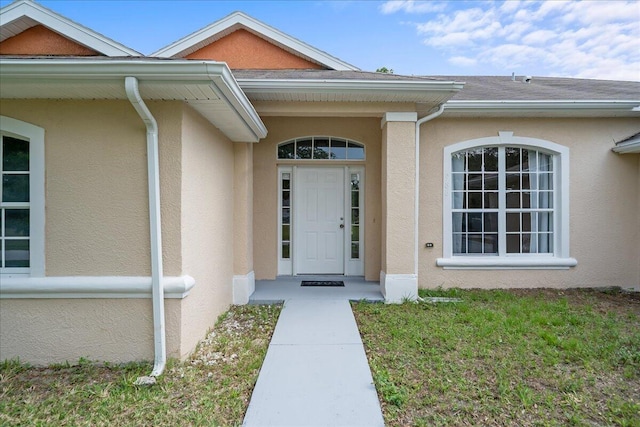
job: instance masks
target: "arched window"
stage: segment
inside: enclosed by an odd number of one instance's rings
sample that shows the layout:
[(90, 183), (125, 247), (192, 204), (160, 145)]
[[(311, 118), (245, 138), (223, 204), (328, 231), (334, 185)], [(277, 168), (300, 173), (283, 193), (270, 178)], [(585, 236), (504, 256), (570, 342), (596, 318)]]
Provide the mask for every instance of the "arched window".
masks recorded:
[(322, 136), (313, 136), (293, 139), (279, 144), (277, 148), (277, 158), (287, 160), (291, 159), (302, 160), (365, 160), (365, 149), (363, 144), (348, 139)]
[(531, 267), (564, 268), (575, 265), (575, 260), (569, 258), (568, 214), (569, 210), (569, 149), (551, 142), (532, 138), (514, 137), (512, 132), (501, 132), (500, 136), (462, 142), (445, 148), (443, 217), (444, 229), (443, 258), (438, 260), (438, 265), (446, 267)]

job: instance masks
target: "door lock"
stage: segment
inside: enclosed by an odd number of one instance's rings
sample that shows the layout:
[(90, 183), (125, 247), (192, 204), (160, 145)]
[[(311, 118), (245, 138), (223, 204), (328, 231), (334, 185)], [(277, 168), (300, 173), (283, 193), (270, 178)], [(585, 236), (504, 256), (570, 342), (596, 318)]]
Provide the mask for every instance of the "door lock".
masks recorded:
[(339, 228), (340, 227), (342, 230), (344, 228), (344, 224), (340, 224)]

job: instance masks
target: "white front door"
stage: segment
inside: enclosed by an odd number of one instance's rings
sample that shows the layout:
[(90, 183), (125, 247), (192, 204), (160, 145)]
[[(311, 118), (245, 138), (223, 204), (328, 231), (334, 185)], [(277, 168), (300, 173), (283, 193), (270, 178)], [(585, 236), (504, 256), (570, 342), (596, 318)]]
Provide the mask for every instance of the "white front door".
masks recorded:
[(345, 221), (344, 168), (326, 168), (296, 167), (295, 206), (294, 212), (295, 218), (295, 269), (297, 274), (344, 274)]

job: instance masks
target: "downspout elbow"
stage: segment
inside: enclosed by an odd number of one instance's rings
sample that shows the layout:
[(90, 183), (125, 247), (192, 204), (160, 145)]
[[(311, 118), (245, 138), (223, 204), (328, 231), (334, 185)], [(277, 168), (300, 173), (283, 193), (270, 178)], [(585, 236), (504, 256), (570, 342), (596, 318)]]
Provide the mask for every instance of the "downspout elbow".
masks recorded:
[(125, 77), (125, 91), (130, 102), (146, 126), (148, 187), (149, 199), (149, 215), (150, 231), (152, 294), (154, 333), (154, 366), (150, 377), (157, 377), (163, 373), (166, 363), (166, 339), (164, 305), (164, 290), (162, 284), (163, 275), (162, 256), (161, 221), (160, 210), (158, 127), (155, 119), (140, 96), (137, 77)]

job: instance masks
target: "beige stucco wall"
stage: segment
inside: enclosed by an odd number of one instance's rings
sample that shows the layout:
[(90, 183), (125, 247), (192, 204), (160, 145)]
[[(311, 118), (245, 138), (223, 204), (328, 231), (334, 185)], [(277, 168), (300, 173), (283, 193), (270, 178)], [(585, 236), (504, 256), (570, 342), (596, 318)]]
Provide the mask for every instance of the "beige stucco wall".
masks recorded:
[(415, 270), (414, 238), (415, 234), (414, 220), (415, 180), (415, 122), (387, 122), (382, 129), (383, 134), (382, 155), (385, 160), (382, 165), (384, 178), (382, 182), (382, 215), (383, 229), (382, 238), (384, 251), (381, 260), (381, 268), (387, 274), (413, 274)]
[(182, 146), (183, 171), (182, 178), (182, 273), (194, 277), (196, 284), (189, 296), (182, 301), (182, 311), (180, 356), (187, 355), (214, 324), (218, 316), (230, 306), (232, 299), (232, 291), (234, 256), (234, 205), (233, 192), (234, 170), (234, 144), (193, 110), (186, 106), (183, 111)]
[[(2, 100), (1, 114), (45, 128), (46, 216), (46, 276), (150, 276), (150, 266), (145, 125), (127, 101), (50, 101)], [(81, 357), (97, 360), (122, 361), (153, 358), (153, 336), (151, 299), (12, 299), (0, 301), (0, 359), (19, 357), (31, 363), (74, 361)], [(150, 108), (160, 124), (159, 137), (164, 248), (163, 255), (165, 275), (180, 275), (182, 270), (180, 247), (180, 179), (181, 175), (180, 127), (183, 106), (179, 103), (151, 103)], [(168, 300), (166, 304), (167, 346), (168, 355), (179, 355), (180, 300)]]
[[(640, 167), (637, 155), (619, 155), (610, 151), (616, 141), (640, 131), (640, 121), (633, 119), (545, 119), (543, 126), (537, 119), (450, 119), (442, 117), (421, 126), (420, 243), (420, 254), (419, 287), (570, 287), (638, 285), (640, 280), (640, 224), (638, 215), (640, 204)], [(498, 131), (513, 131), (515, 136), (533, 137), (554, 142), (570, 148), (570, 256), (577, 259), (578, 265), (568, 270), (446, 270), (436, 266), (436, 259), (442, 256), (442, 201), (443, 147), (465, 140), (498, 135)], [(427, 242), (434, 242), (434, 248), (428, 249), (423, 246)]]
[[(365, 279), (378, 281), (380, 272), (380, 241), (381, 209), (380, 205), (381, 133), (379, 118), (333, 117), (264, 117), (263, 120), (269, 132), (267, 137), (254, 146), (254, 190), (253, 230), (254, 234), (254, 266), (256, 279), (274, 279), (277, 273), (277, 170), (276, 147), (278, 143), (297, 137), (320, 135), (348, 138), (366, 144), (365, 179)], [(336, 162), (335, 165), (344, 165), (344, 162)]]
[(253, 146), (256, 144), (250, 143), (236, 143), (234, 146), (234, 189), (233, 193), (234, 197), (234, 274), (243, 276), (253, 271)]
[[(28, 122), (45, 129), (46, 215), (46, 276), (104, 275), (121, 276), (150, 276), (148, 203), (145, 125), (127, 101), (42, 101), (2, 100), (2, 115)], [(180, 103), (149, 103), (150, 107), (161, 127), (159, 134), (164, 251), (163, 256), (165, 275), (180, 275), (180, 229), (178, 224), (180, 208)]]

